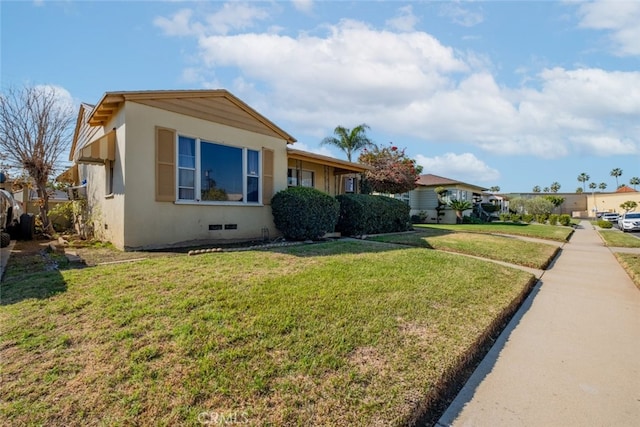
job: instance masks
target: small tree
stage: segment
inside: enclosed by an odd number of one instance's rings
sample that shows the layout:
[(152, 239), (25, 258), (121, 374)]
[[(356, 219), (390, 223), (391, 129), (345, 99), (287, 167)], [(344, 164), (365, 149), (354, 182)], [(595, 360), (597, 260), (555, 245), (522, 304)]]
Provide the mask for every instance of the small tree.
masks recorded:
[(554, 195), (546, 195), (542, 197), (551, 202), (554, 206), (556, 208), (563, 204), (565, 200), (565, 198), (560, 196)]
[(468, 201), (464, 200), (458, 200), (454, 199), (449, 202), (449, 207), (455, 211), (457, 219), (456, 218), (457, 223), (462, 223), (463, 212), (472, 208), (472, 204)]
[(626, 201), (619, 206), (626, 211), (624, 212), (626, 213), (632, 211), (636, 209), (638, 205), (638, 203), (634, 201)]
[(552, 212), (555, 207), (554, 203), (549, 200), (548, 197), (554, 197), (552, 196), (545, 196), (541, 197), (533, 197), (535, 198), (525, 200), (524, 206), (527, 213), (535, 216), (540, 215), (548, 215)]
[(363, 174), (365, 185), (375, 192), (383, 193), (396, 194), (406, 193), (416, 187), (416, 182), (422, 170), (421, 166), (416, 165), (415, 160), (408, 158), (405, 154), (405, 149), (400, 150), (395, 146), (392, 145), (382, 148), (375, 146), (370, 150), (365, 148), (359, 156), (359, 162), (370, 166), (374, 169), (367, 171)]
[(20, 88), (10, 88), (0, 95), (0, 147), (5, 154), (10, 167), (24, 169), (33, 183), (40, 199), (40, 215), (44, 230), (49, 233), (55, 232), (48, 216), (49, 208), (49, 194), (47, 186), (56, 169), (59, 158), (68, 148), (71, 137), (70, 132), (74, 117), (73, 107), (62, 102), (58, 91), (50, 87), (26, 87)]
[(444, 215), (444, 210), (447, 205), (444, 198), (447, 192), (446, 188), (441, 186), (437, 186), (434, 190), (437, 196), (436, 219), (436, 223), (439, 224), (440, 217)]
[(582, 194), (583, 192), (583, 188), (581, 187), (577, 187), (575, 192), (578, 194)]

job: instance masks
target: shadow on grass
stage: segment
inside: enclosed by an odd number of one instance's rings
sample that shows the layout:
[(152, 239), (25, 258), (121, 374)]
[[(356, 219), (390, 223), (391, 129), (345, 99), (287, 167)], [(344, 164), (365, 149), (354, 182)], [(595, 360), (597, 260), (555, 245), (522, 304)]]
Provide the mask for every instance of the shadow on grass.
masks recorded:
[(13, 275), (9, 274), (2, 283), (0, 281), (0, 305), (11, 305), (29, 299), (46, 299), (63, 292), (67, 291), (67, 284), (58, 270), (44, 272), (30, 273)]

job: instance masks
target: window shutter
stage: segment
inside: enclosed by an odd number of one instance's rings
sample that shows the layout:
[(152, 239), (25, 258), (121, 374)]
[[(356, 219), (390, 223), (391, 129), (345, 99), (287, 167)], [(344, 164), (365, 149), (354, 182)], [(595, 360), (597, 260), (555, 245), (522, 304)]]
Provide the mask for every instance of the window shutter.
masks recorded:
[(273, 197), (274, 189), (274, 151), (270, 149), (263, 148), (262, 152), (263, 168), (263, 177), (262, 175), (263, 183), (263, 190), (262, 194), (263, 200), (263, 204), (267, 205), (271, 205), (271, 198)]
[(156, 175), (155, 179), (156, 195), (156, 201), (162, 201), (171, 202), (175, 201), (175, 189), (176, 185), (175, 168), (176, 164), (175, 159), (175, 151), (176, 131), (171, 129), (156, 127)]

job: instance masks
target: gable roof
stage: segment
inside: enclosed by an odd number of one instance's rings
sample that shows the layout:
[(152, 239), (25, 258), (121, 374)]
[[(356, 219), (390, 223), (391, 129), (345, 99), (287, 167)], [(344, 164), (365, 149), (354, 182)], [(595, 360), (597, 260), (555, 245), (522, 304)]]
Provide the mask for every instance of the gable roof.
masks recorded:
[(623, 193), (632, 192), (636, 192), (638, 191), (630, 187), (625, 185), (623, 185), (616, 190), (616, 193)]
[(288, 143), (293, 143), (297, 140), (241, 100), (226, 90), (222, 89), (214, 90), (170, 90), (106, 92), (93, 110), (88, 119), (89, 126), (104, 126), (107, 122), (125, 102), (129, 101), (169, 111), (267, 135), (284, 139)]
[(424, 174), (419, 176), (418, 180), (416, 182), (417, 185), (422, 186), (446, 186), (457, 185), (469, 187), (477, 190), (481, 192), (488, 189), (481, 187), (463, 182), (431, 174)]

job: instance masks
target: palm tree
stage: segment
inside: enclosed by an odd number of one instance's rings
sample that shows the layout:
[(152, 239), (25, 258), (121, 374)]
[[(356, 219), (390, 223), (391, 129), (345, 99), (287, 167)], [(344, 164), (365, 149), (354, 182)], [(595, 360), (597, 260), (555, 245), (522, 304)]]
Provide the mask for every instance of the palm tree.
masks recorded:
[(351, 162), (353, 153), (366, 147), (374, 144), (366, 135), (366, 130), (370, 129), (370, 127), (364, 123), (350, 129), (338, 125), (334, 130), (334, 134), (338, 137), (326, 137), (321, 141), (321, 145), (333, 145), (346, 153), (348, 161)]
[(540, 186), (537, 185), (533, 187), (532, 191), (535, 193), (540, 193), (541, 191)]
[(629, 182), (633, 187), (635, 191), (637, 185), (640, 185), (640, 178), (638, 177), (632, 177)]
[(607, 184), (603, 182), (601, 182), (598, 186), (599, 189), (603, 191), (607, 188)]
[(595, 190), (596, 189), (598, 185), (594, 182), (592, 182), (589, 185), (589, 187), (591, 190)]
[(618, 188), (618, 176), (619, 178), (622, 174), (623, 173), (622, 169), (618, 168), (614, 168), (610, 173), (610, 175), (616, 178), (616, 188)]
[(558, 192), (561, 187), (561, 185), (557, 182), (553, 182), (550, 187), (551, 192), (556, 193)]
[(577, 193), (575, 194), (580, 194), (584, 192), (584, 189), (580, 187), (577, 187), (575, 192)]
[(457, 223), (461, 223), (463, 216), (463, 212), (472, 208), (473, 207), (470, 201), (453, 199), (449, 203), (449, 207), (456, 212), (457, 219)]
[(544, 187), (542, 190), (542, 192), (546, 193), (550, 192), (550, 188), (548, 187)]
[(500, 191), (500, 187), (498, 186), (494, 186), (490, 187), (489, 191), (493, 193), (501, 192)]
[(583, 191), (586, 190), (585, 186), (587, 181), (590, 179), (590, 176), (587, 174), (583, 172), (577, 178), (577, 180), (583, 184)]

